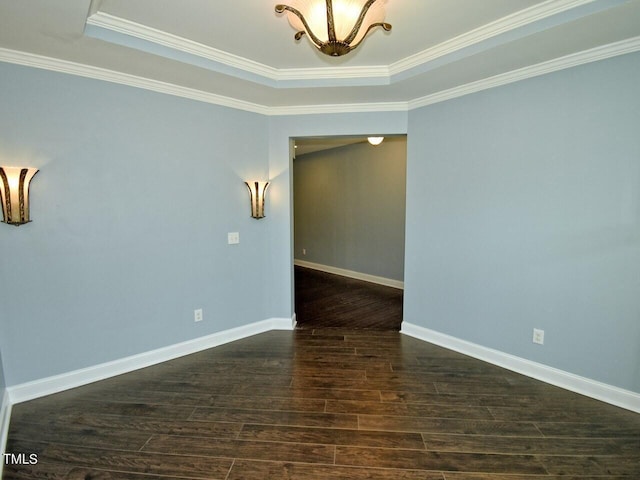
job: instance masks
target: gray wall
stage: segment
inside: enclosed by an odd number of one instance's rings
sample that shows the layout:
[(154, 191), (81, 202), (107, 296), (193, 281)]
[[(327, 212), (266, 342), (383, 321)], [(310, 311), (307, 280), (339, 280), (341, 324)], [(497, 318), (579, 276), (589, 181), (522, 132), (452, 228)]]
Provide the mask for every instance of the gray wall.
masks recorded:
[[(296, 259), (401, 281), (404, 276), (404, 253), (406, 162), (406, 137), (387, 137), (381, 145), (374, 147), (366, 142), (300, 156), (293, 162), (294, 195), (295, 255)], [(306, 248), (306, 256), (301, 252)]]
[[(640, 90), (640, 54), (635, 53), (512, 84), (410, 112), (408, 143), (407, 225), (404, 320), (447, 334), (640, 393)], [(545, 329), (545, 346), (536, 346), (531, 341), (533, 327)]]
[[(269, 318), (266, 295), (268, 246), (263, 242), (268, 225), (250, 218), (248, 195), (243, 180), (268, 177), (268, 118), (258, 115), (109, 83), (0, 63), (0, 164), (32, 165), (41, 169), (31, 183), (32, 223), (17, 228), (0, 224), (0, 243), (5, 254), (0, 257), (0, 340), (7, 385), (13, 385), (109, 361)], [(240, 246), (226, 245), (229, 231), (240, 231)], [(194, 324), (193, 309), (204, 308), (204, 321)]]

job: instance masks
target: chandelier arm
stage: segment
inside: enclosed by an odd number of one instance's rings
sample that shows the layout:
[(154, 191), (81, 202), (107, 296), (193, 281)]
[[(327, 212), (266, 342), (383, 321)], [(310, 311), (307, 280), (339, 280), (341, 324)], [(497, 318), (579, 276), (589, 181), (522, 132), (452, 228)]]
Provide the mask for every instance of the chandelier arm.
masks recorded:
[(367, 30), (365, 34), (360, 40), (359, 42), (354, 45), (350, 45), (350, 50), (354, 49), (363, 42), (370, 30), (374, 29), (376, 27), (381, 27), (386, 31), (391, 31), (392, 27), (392, 25), (388, 23), (382, 22), (378, 23), (375, 23), (370, 25)]
[(337, 41), (335, 29), (335, 24), (333, 11), (332, 0), (326, 0), (327, 24), (328, 34), (328, 38), (329, 42), (333, 42)]
[[(288, 11), (292, 13), (298, 17), (301, 21), (306, 31), (313, 43), (317, 46), (321, 46), (324, 42), (317, 37), (311, 30), (306, 20), (301, 12), (294, 8), (283, 4), (277, 4), (275, 8), (276, 13), (283, 13), (284, 11)], [(299, 32), (293, 37), (297, 40), (299, 40), (305, 32)]]
[[(353, 28), (348, 36), (344, 40), (345, 43), (349, 44), (353, 41), (361, 27), (365, 17), (367, 13), (370, 8), (377, 0), (368, 0), (363, 7), (357, 20)], [(371, 28), (369, 26), (368, 32)]]

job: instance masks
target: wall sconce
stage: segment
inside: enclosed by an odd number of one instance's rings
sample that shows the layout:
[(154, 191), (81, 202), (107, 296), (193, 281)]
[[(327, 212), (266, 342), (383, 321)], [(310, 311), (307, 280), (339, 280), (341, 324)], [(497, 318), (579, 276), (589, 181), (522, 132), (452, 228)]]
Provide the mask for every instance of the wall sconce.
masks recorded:
[(38, 168), (8, 167), (0, 167), (0, 199), (2, 203), (3, 221), (5, 223), (17, 226), (30, 222), (29, 209), (29, 188), (30, 182), (34, 175), (38, 172)]
[(385, 137), (368, 137), (368, 141), (371, 145), (376, 146), (380, 145), (383, 142), (384, 138)]
[(269, 184), (269, 182), (262, 182), (257, 181), (253, 182), (245, 182), (245, 184), (249, 190), (251, 206), (251, 218), (260, 219), (265, 217), (264, 211), (266, 191)]

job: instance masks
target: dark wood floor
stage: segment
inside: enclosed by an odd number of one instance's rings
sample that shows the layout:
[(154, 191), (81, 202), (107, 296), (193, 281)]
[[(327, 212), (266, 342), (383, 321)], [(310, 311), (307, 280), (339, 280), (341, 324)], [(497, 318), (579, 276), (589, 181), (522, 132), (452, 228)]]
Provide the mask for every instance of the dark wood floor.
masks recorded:
[(166, 480), (170, 479), (269, 480), (461, 480), (640, 479), (640, 415), (592, 400), (394, 332), (366, 330), (307, 329), (269, 332), (84, 387), (18, 405), (13, 408), (7, 452), (39, 455), (37, 465), (5, 466), (4, 479)]
[(403, 291), (398, 289), (296, 266), (295, 271), (295, 303), (298, 328), (336, 328), (385, 330), (400, 331), (402, 320)]

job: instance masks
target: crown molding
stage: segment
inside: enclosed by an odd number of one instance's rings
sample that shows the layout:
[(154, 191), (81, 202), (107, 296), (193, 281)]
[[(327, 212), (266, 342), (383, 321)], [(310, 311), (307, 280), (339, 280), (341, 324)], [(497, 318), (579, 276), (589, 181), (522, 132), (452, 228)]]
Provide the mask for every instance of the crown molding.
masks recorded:
[(0, 48), (0, 61), (15, 64), (99, 80), (140, 88), (160, 93), (176, 96), (198, 101), (227, 107), (267, 115), (269, 109), (265, 106), (203, 91), (111, 70), (102, 68), (30, 53)]
[(39, 55), (31, 53), (0, 48), (0, 62), (3, 62), (41, 69), (125, 85), (202, 102), (260, 114), (272, 116), (341, 113), (388, 112), (407, 111), (408, 103), (404, 102), (341, 104), (303, 105), (271, 107), (199, 90), (97, 67)]
[(547, 0), (547, 1), (517, 12), (443, 42), (436, 46), (422, 51), (394, 63), (389, 66), (390, 75), (397, 75), (419, 67), (425, 64), (475, 45), (479, 44), (503, 34), (559, 14), (593, 2), (596, 0)]
[[(212, 61), (213, 62), (228, 66), (272, 80), (276, 80), (278, 70), (267, 65), (242, 57), (160, 30), (99, 11), (87, 18), (86, 26), (105, 31), (113, 32), (134, 38), (142, 40), (174, 50)], [(97, 30), (90, 30), (86, 33), (92, 34)], [(119, 44), (124, 42), (114, 42)], [(109, 41), (114, 39), (105, 39)]]
[(337, 67), (282, 69), (278, 70), (276, 78), (279, 82), (291, 80), (303, 80), (328, 79), (357, 79), (368, 78), (383, 79), (383, 83), (389, 83), (390, 71), (387, 66), (364, 66), (360, 67)]
[(101, 68), (29, 53), (0, 48), (0, 61), (126, 85), (193, 100), (269, 116), (345, 113), (397, 112), (412, 110), (481, 91), (557, 71), (617, 56), (640, 51), (640, 36), (569, 55), (556, 59), (491, 77), (407, 101), (340, 104), (276, 106), (262, 105), (198, 90)]
[(640, 36), (628, 39), (555, 59), (501, 74), (415, 99), (408, 102), (408, 109), (412, 110), (492, 88), (516, 82), (534, 77), (617, 56), (635, 52), (640, 50)]
[(408, 112), (409, 102), (381, 102), (379, 103), (363, 103), (341, 104), (300, 105), (273, 107), (269, 107), (268, 115), (273, 116), (302, 115), (323, 114), (350, 113), (394, 112)]

